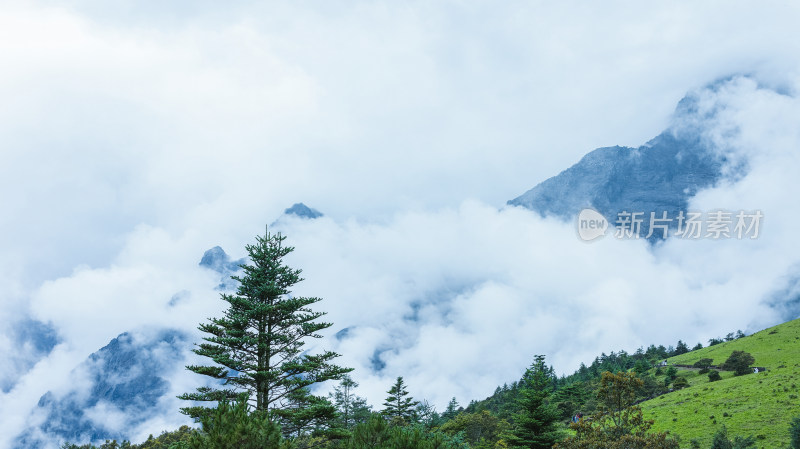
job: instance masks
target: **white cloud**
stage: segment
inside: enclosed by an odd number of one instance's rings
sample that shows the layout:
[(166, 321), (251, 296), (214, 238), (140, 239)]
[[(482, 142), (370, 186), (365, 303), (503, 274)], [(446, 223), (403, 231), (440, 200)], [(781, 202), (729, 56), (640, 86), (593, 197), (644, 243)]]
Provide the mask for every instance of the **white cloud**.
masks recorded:
[[(797, 238), (790, 232), (756, 241), (712, 241), (670, 242), (655, 251), (642, 241), (619, 241), (609, 238), (588, 245), (577, 238), (572, 224), (538, 218), (534, 213), (513, 209), (500, 211), (480, 203), (466, 202), (457, 209), (422, 214), (406, 213), (383, 225), (339, 224), (332, 221), (297, 222), (286, 231), (297, 250), (292, 256), (307, 278), (297, 292), (326, 298), (320, 306), (336, 325), (330, 334), (344, 327), (354, 327), (337, 347), (346, 365), (356, 367), (355, 376), (371, 400), (378, 405), (394, 376), (405, 375), (416, 394), (442, 407), (453, 394), (464, 401), (489, 395), (499, 383), (515, 381), (536, 354), (546, 354), (559, 372), (567, 373), (603, 352), (622, 349), (631, 351), (651, 343), (674, 344), (679, 338), (695, 343), (740, 328), (756, 327), (775, 322), (778, 313), (762, 304), (766, 294), (797, 260), (786, 251), (787, 259), (773, 258), (776, 250)], [(377, 373), (373, 369), (376, 350), (384, 367)], [(331, 348), (335, 340), (326, 338), (318, 346)]]
[[(678, 339), (703, 340), (731, 329), (776, 320), (759, 302), (792, 273), (795, 214), (798, 130), (798, 9), (782, 3), (752, 5), (672, 4), (663, 6), (452, 2), (438, 5), (343, 2), (326, 6), (190, 3), (175, 8), (132, 1), (112, 10), (99, 1), (3, 5), (0, 17), (0, 139), (0, 170), (2, 307), (0, 346), (8, 347), (11, 324), (28, 315), (54, 324), (64, 341), (0, 400), (0, 435), (9, 439), (24, 423), (23, 413), (89, 354), (123, 331), (147, 325), (169, 325), (188, 330), (220, 310), (214, 275), (196, 266), (202, 251), (219, 244), (234, 256), (288, 205), (301, 200), (328, 214), (323, 220), (285, 224), (298, 249), (293, 259), (309, 279), (298, 289), (322, 297), (336, 328), (355, 326), (348, 339), (320, 343), (337, 346), (374, 404), (379, 404), (392, 376), (405, 375), (414, 393), (441, 406), (454, 394), (463, 402), (490, 393), (497, 384), (515, 379), (534, 354), (544, 353), (564, 372), (604, 351)], [(760, 82), (795, 96), (781, 96), (744, 80), (707, 99), (728, 108), (717, 118), (716, 139), (731, 154), (745, 154), (752, 167), (747, 178), (700, 194), (692, 207), (764, 210), (764, 233), (756, 242), (672, 242), (652, 252), (642, 244), (605, 240), (589, 245), (579, 241), (570, 227), (520, 210), (497, 210), (504, 202), (563, 169), (595, 146), (641, 144), (665, 128), (674, 105), (687, 90), (735, 72), (753, 73)], [(376, 375), (368, 369), (377, 348), (386, 367)], [(185, 300), (170, 309), (168, 299), (184, 290)], [(165, 413), (152, 426), (178, 422)]]
[(92, 407), (88, 407), (84, 412), (87, 419), (88, 419), (100, 428), (104, 428), (114, 432), (126, 431), (129, 424), (125, 413), (114, 405), (104, 401), (102, 401)]

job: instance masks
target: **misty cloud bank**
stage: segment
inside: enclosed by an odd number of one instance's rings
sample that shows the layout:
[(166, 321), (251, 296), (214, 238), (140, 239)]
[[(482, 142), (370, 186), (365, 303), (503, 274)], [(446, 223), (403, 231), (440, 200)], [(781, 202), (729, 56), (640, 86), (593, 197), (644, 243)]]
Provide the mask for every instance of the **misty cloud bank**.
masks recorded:
[[(37, 403), (48, 393), (91, 392), (92, 385), (74, 385), (87, 358), (126, 331), (148, 341), (167, 328), (185, 335), (186, 353), (199, 338), (196, 324), (221, 312), (220, 273), (197, 264), (205, 251), (218, 245), (234, 258), (287, 207), (300, 200), (326, 214), (313, 220), (288, 215), (275, 224), (297, 248), (289, 260), (306, 276), (295, 293), (324, 297), (319, 306), (335, 325), (316, 347), (339, 351), (372, 404), (379, 405), (393, 377), (405, 376), (412, 394), (442, 407), (452, 395), (463, 403), (489, 395), (497, 385), (517, 379), (535, 354), (546, 354), (558, 373), (569, 372), (600, 353), (654, 343), (701, 342), (739, 328), (751, 331), (798, 315), (798, 222), (800, 110), (795, 10), (730, 10), (692, 5), (666, 11), (625, 8), (622, 16), (564, 6), (430, 7), (404, 8), (354, 3), (332, 16), (326, 12), (245, 5), (220, 15), (210, 6), (200, 6), (187, 16), (172, 10), (131, 10), (124, 18), (89, 1), (63, 6), (7, 7), (0, 19), (0, 56), (12, 64), (0, 76), (2, 153), (0, 198), (9, 219), (0, 221), (4, 252), (0, 257), (3, 314), (0, 321), (0, 447), (7, 447), (36, 417)], [(765, 218), (758, 240), (671, 240), (661, 245), (607, 238), (588, 244), (578, 240), (573, 223), (501, 204), (573, 164), (593, 148), (614, 144), (638, 146), (667, 128), (697, 127), (712, 148), (732, 163), (721, 181), (690, 199), (689, 209), (763, 210)], [(175, 359), (156, 415), (128, 430), (134, 441), (187, 422), (173, 396), (201, 382)], [(129, 416), (98, 401), (87, 411), (89, 418), (107, 417), (106, 428), (123, 430)], [(695, 90), (697, 114), (670, 120), (670, 112), (687, 90)], [(711, 80), (743, 71), (712, 89), (697, 88)], [(153, 29), (142, 24), (151, 15), (160, 18)]]

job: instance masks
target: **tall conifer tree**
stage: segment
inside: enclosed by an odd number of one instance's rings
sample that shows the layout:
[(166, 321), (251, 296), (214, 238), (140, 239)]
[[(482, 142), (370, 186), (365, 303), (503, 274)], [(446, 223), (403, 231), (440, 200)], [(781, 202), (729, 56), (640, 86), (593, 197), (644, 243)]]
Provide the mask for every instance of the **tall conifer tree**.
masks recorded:
[(564, 436), (560, 430), (558, 423), (559, 417), (557, 409), (548, 401), (552, 388), (552, 369), (546, 365), (544, 356), (536, 355), (534, 362), (524, 375), (520, 383), (519, 395), (517, 401), (519, 411), (513, 415), (514, 425), (507, 439), (510, 446), (516, 448), (545, 449), (550, 448)]
[(341, 426), (346, 429), (351, 429), (357, 424), (367, 421), (371, 415), (370, 406), (367, 404), (366, 399), (356, 395), (354, 390), (360, 385), (347, 375), (345, 375), (339, 384), (330, 395), (338, 411), (338, 420)]
[[(202, 387), (195, 392), (184, 394), (179, 398), (194, 401), (232, 401), (241, 392), (248, 392), (251, 409), (273, 415), (273, 411), (285, 409), (301, 400), (297, 395), (308, 395), (308, 386), (331, 379), (337, 380), (353, 369), (339, 367), (331, 362), (340, 355), (329, 350), (318, 354), (303, 354), (303, 347), (307, 338), (321, 338), (318, 332), (330, 327), (331, 323), (318, 321), (325, 313), (312, 311), (309, 307), (322, 299), (314, 297), (295, 297), (290, 294), (292, 286), (302, 281), (301, 270), (288, 267), (282, 259), (295, 249), (284, 245), (285, 236), (266, 232), (265, 236), (257, 236), (255, 244), (245, 246), (250, 258), (249, 263), (242, 265), (244, 275), (231, 277), (239, 283), (235, 294), (222, 294), (221, 299), (229, 304), (223, 315), (200, 325), (199, 329), (207, 335), (193, 352), (212, 360), (213, 365), (187, 365), (188, 370), (217, 379), (222, 388)], [(209, 411), (205, 406), (189, 406), (181, 409), (183, 413), (198, 418)]]
[(409, 396), (403, 377), (398, 377), (395, 383), (388, 392), (389, 395), (383, 404), (385, 408), (381, 413), (386, 416), (401, 423), (409, 423), (416, 420), (416, 412), (415, 407), (420, 403)]

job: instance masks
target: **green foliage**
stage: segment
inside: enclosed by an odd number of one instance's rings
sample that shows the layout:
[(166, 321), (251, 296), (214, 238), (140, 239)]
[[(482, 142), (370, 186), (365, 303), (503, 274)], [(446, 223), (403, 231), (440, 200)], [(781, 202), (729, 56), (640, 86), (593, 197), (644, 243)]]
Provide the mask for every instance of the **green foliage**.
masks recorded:
[(800, 449), (800, 417), (795, 417), (790, 426), (789, 432), (790, 440), (790, 445), (791, 449)]
[[(742, 437), (737, 434), (732, 441), (732, 449), (756, 449), (756, 443), (754, 439), (750, 436), (746, 437)], [(740, 336), (736, 338), (741, 338)]]
[(347, 449), (367, 449), (384, 447), (391, 438), (390, 433), (391, 428), (386, 419), (376, 415), (373, 415), (364, 423), (355, 426), (351, 437), (347, 445)]
[(306, 434), (317, 434), (327, 431), (336, 417), (336, 407), (326, 398), (312, 395), (306, 387), (289, 393), (285, 407), (273, 409), (270, 414), (281, 426), (285, 435), (300, 437)]
[(695, 368), (706, 369), (710, 367), (713, 363), (713, 359), (709, 358), (703, 358), (695, 362), (692, 366)]
[(429, 429), (440, 426), (444, 422), (440, 415), (436, 412), (435, 407), (426, 400), (422, 400), (415, 406), (415, 416), (417, 421), (426, 428)]
[(727, 430), (724, 425), (714, 436), (712, 442), (710, 449), (732, 449), (732, 445), (727, 435)]
[[(313, 311), (308, 307), (321, 299), (290, 296), (290, 288), (302, 280), (300, 276), (301, 270), (288, 267), (281, 260), (295, 248), (283, 245), (285, 237), (280, 234), (273, 235), (268, 232), (264, 237), (256, 236), (256, 244), (246, 246), (251, 263), (242, 265), (244, 276), (232, 278), (240, 283), (235, 295), (222, 294), (221, 298), (230, 305), (221, 318), (212, 318), (198, 327), (207, 335), (194, 353), (212, 359), (214, 366), (188, 366), (188, 370), (223, 381), (227, 387), (220, 389), (205, 387), (198, 388), (197, 392), (184, 394), (180, 398), (193, 401), (233, 401), (242, 390), (247, 392), (255, 410), (267, 412), (283, 408), (291, 394), (293, 399), (308, 386), (331, 379), (338, 379), (351, 370), (334, 365), (330, 361), (340, 355), (329, 351), (318, 354), (302, 354), (305, 338), (320, 338), (318, 332), (330, 327), (331, 323), (316, 321), (325, 314)], [(191, 406), (181, 411), (197, 419), (209, 410), (205, 406)]]
[(723, 425), (721, 429), (714, 435), (710, 449), (755, 449), (756, 447), (755, 440), (751, 437), (747, 437), (735, 436), (733, 440), (729, 440), (727, 428)]
[(130, 449), (169, 449), (174, 446), (178, 446), (184, 442), (188, 442), (191, 437), (198, 431), (185, 425), (172, 432), (163, 432), (155, 439), (151, 434), (146, 441), (138, 445), (132, 445)]
[(677, 344), (673, 353), (673, 355), (679, 355), (684, 354), (689, 352), (690, 350), (687, 344), (680, 340), (679, 340)]
[(287, 440), (283, 439), (279, 426), (268, 419), (266, 411), (256, 411), (250, 414), (246, 400), (240, 400), (233, 404), (224, 401), (219, 403), (218, 407), (212, 409), (201, 417), (202, 430), (192, 436), (187, 443), (176, 445), (170, 449), (292, 449), (292, 444)]
[(615, 374), (606, 371), (602, 376), (601, 384), (598, 391), (599, 409), (590, 419), (585, 419), (571, 425), (576, 434), (555, 445), (554, 449), (679, 449), (679, 444), (665, 433), (648, 433), (653, 423), (644, 419), (640, 407), (633, 405), (639, 389), (643, 388), (643, 381), (632, 373), (622, 372)]
[(550, 449), (556, 441), (562, 440), (563, 436), (558, 424), (558, 410), (548, 401), (552, 388), (552, 369), (546, 366), (544, 355), (537, 355), (532, 365), (525, 373), (517, 401), (520, 411), (513, 415), (513, 426), (506, 439), (510, 447)]
[(667, 392), (668, 391), (667, 386), (663, 383), (658, 381), (655, 376), (651, 375), (639, 377), (643, 382), (643, 386), (640, 390), (640, 397), (649, 398), (656, 397)]
[[(454, 396), (449, 402), (445, 410), (441, 416), (443, 420), (447, 421), (455, 418), (458, 413), (459, 409), (459, 404)], [(499, 386), (498, 389), (499, 391)]]
[(667, 385), (673, 382), (677, 376), (677, 368), (673, 366), (671, 366), (666, 370), (664, 382), (666, 386)]
[(399, 376), (388, 392), (388, 396), (383, 404), (385, 408), (380, 412), (385, 416), (399, 424), (404, 424), (411, 423), (416, 421), (416, 412), (415, 408), (419, 403), (409, 396), (403, 377)]
[(637, 360), (633, 368), (636, 373), (641, 375), (642, 374), (646, 373), (651, 368), (650, 363), (645, 360), (646, 359), (640, 358), (642, 359)]
[(638, 426), (638, 416), (642, 416), (634, 405), (637, 395), (637, 391), (643, 387), (643, 381), (631, 373), (622, 372), (615, 374), (606, 371), (602, 378), (600, 387), (597, 392), (599, 403), (598, 412), (594, 415), (593, 420), (599, 423), (601, 422), (610, 421), (610, 428), (609, 432), (612, 436), (619, 437), (632, 433), (634, 428)]
[(673, 382), (673, 387), (675, 390), (679, 390), (684, 388), (689, 387), (689, 383), (687, 379), (684, 377), (678, 376)]
[(356, 424), (364, 422), (371, 416), (371, 406), (368, 405), (366, 399), (355, 395), (354, 390), (360, 385), (347, 375), (344, 375), (339, 385), (334, 387), (334, 391), (330, 394), (337, 411), (336, 425), (344, 429), (352, 429)]
[(559, 418), (563, 420), (570, 418), (583, 409), (584, 411), (587, 403), (593, 395), (589, 385), (587, 383), (578, 381), (574, 383), (566, 385), (558, 389), (552, 396), (551, 403), (555, 404), (557, 410), (559, 414)]
[(450, 435), (456, 435), (461, 433), (469, 444), (471, 448), (490, 448), (495, 446), (502, 436), (509, 428), (509, 422), (499, 418), (487, 410), (484, 410), (476, 413), (462, 413), (457, 415), (454, 419), (447, 422), (440, 427), (441, 431)]
[(708, 448), (714, 435), (722, 424), (726, 425), (731, 435), (753, 435), (759, 448), (785, 448), (789, 446), (788, 424), (800, 414), (800, 380), (797, 367), (800, 361), (800, 320), (795, 320), (756, 333), (752, 335), (679, 356), (669, 360), (672, 364), (690, 365), (703, 358), (712, 358), (715, 365), (720, 365), (736, 350), (750, 353), (755, 359), (754, 365), (765, 367), (766, 371), (754, 375), (736, 376), (731, 371), (719, 371), (721, 380), (709, 384), (707, 376), (698, 375), (696, 371), (683, 371), (679, 374), (689, 380), (690, 388), (670, 393), (641, 404), (646, 417), (655, 420), (654, 429), (663, 431), (667, 430), (682, 437), (685, 445), (692, 439), (700, 440), (702, 448)]
[(140, 444), (132, 444), (126, 440), (119, 444), (114, 440), (107, 441), (98, 447), (90, 444), (79, 446), (68, 443), (62, 444), (62, 449), (293, 449), (292, 443), (282, 438), (279, 426), (271, 422), (263, 412), (248, 413), (247, 401), (242, 397), (240, 401), (231, 404), (226, 401), (221, 402), (217, 408), (211, 409), (200, 418), (202, 429), (198, 430), (183, 426), (173, 432), (164, 432), (156, 438), (150, 435), (146, 441)]
[(348, 449), (468, 449), (466, 445), (457, 438), (449, 436), (440, 432), (430, 432), (419, 426), (410, 426), (404, 427), (392, 425), (379, 415), (375, 414), (364, 423), (358, 424), (353, 430), (353, 434), (344, 447)]
[[(646, 348), (640, 348), (631, 354), (624, 351), (604, 353), (594, 359), (591, 364), (581, 364), (579, 369), (571, 375), (553, 379), (554, 393), (549, 401), (557, 407), (560, 419), (567, 420), (578, 412), (589, 414), (595, 411), (597, 404), (593, 397), (601, 378), (601, 374), (606, 371), (613, 372), (634, 370), (644, 382), (644, 386), (638, 393), (638, 400), (652, 399), (667, 392), (677, 373), (677, 369), (669, 370), (669, 378), (663, 379), (667, 367), (662, 368), (661, 362), (685, 349), (682, 339), (674, 350), (661, 345), (651, 345)], [(482, 401), (472, 401), (464, 411), (471, 413), (487, 410), (501, 418), (512, 422), (512, 415), (518, 411), (517, 401), (520, 389), (518, 381), (497, 388), (492, 396)], [(676, 356), (680, 358), (692, 358), (689, 364), (697, 360), (694, 351), (707, 352), (708, 348), (703, 348), (703, 344), (697, 344), (692, 351)], [(581, 385), (573, 389), (572, 385)], [(655, 364), (655, 375), (652, 368)]]
[(722, 369), (733, 371), (736, 376), (745, 375), (752, 372), (750, 368), (755, 361), (755, 358), (749, 353), (735, 349), (721, 367)]
[(128, 440), (118, 444), (116, 440), (107, 440), (99, 447), (89, 444), (79, 446), (69, 443), (64, 443), (61, 449), (163, 449), (180, 448), (182, 444), (187, 443), (192, 435), (198, 431), (185, 425), (172, 432), (163, 432), (157, 437), (150, 435), (146, 441), (140, 444), (131, 444)]
[[(733, 449), (756, 449), (756, 441), (750, 436), (746, 437), (742, 437), (738, 435), (733, 438), (732, 445)], [(741, 338), (740, 336), (736, 338)]]
[(715, 370), (712, 370), (708, 372), (709, 383), (710, 382), (715, 382), (721, 380), (721, 376), (719, 372)]

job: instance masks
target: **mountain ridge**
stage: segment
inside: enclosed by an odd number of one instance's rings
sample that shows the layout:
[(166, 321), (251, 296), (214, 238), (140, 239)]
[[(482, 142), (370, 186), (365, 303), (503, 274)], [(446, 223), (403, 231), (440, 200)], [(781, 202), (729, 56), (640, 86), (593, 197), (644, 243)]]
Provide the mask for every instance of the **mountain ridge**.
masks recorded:
[[(621, 212), (643, 212), (642, 237), (648, 234), (650, 212), (660, 218), (665, 211), (668, 217), (674, 219), (679, 212), (687, 210), (689, 202), (699, 191), (716, 186), (723, 179), (736, 179), (747, 171), (747, 162), (733, 161), (703, 133), (719, 112), (719, 108), (701, 105), (704, 92), (717, 91), (736, 78), (730, 78), (717, 81), (700, 90), (688, 94), (678, 102), (669, 126), (663, 132), (639, 147), (614, 146), (597, 148), (584, 155), (578, 162), (507, 202), (508, 206), (522, 207), (537, 212), (543, 216), (552, 216), (567, 220), (576, 218), (581, 209), (590, 208), (597, 210), (613, 225)], [(668, 224), (670, 231), (677, 226), (674, 220)], [(662, 237), (655, 233), (653, 239)]]

